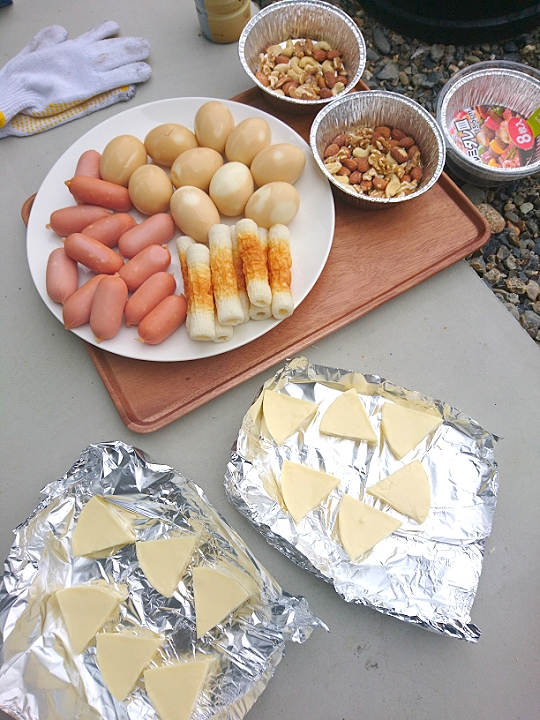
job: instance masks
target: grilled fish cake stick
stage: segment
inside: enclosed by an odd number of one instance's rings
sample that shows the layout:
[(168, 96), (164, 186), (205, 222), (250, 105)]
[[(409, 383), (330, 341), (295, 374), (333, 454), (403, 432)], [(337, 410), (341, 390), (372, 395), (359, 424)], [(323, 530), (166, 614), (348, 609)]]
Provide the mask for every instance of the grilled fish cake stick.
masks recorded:
[[(272, 317), (271, 304), (264, 306), (257, 306), (250, 303), (249, 312), (250, 318), (254, 320), (265, 320)], [(268, 230), (262, 227), (258, 227), (258, 232), (259, 240), (265, 256), (266, 267), (268, 268), (268, 256), (267, 252), (268, 244)]]
[(232, 255), (236, 276), (237, 288), (244, 315), (243, 323), (247, 322), (250, 318), (249, 311), (250, 307), (249, 300), (246, 289), (246, 283), (244, 275), (242, 259), (240, 255), (236, 230), (235, 226), (233, 225), (229, 227), (231, 239)]
[(186, 254), (187, 248), (191, 245), (195, 244), (196, 241), (190, 236), (182, 236), (176, 239), (176, 245), (178, 254), (184, 289), (184, 294), (187, 304), (186, 328), (189, 335), (190, 315), (190, 297), (189, 278)]
[(225, 342), (231, 339), (233, 335), (234, 326), (224, 326), (220, 324), (216, 312), (214, 321), (215, 329), (215, 336), (213, 341), (217, 343)]
[(290, 250), (290, 232), (286, 225), (276, 224), (269, 229), (268, 236), (268, 254), (269, 280), (272, 293), (272, 316), (277, 319), (284, 319), (292, 314), (294, 307), (291, 291), (291, 274), (292, 260)]
[(194, 340), (203, 341), (213, 341), (215, 337), (215, 310), (210, 265), (210, 255), (208, 247), (200, 243), (189, 244), (186, 250), (186, 259), (188, 271), (190, 320), (188, 330), (189, 337)]
[(216, 224), (210, 228), (208, 236), (209, 240), (210, 262), (214, 295), (218, 321), (221, 326), (234, 326), (240, 324), (244, 321), (244, 315), (237, 286), (236, 275), (233, 261), (231, 237), (229, 227), (224, 224)]
[(259, 307), (264, 307), (271, 305), (272, 295), (268, 280), (268, 272), (265, 253), (259, 237), (258, 228), (254, 221), (246, 218), (236, 222), (236, 230), (240, 255), (242, 260), (247, 292), (250, 304)]

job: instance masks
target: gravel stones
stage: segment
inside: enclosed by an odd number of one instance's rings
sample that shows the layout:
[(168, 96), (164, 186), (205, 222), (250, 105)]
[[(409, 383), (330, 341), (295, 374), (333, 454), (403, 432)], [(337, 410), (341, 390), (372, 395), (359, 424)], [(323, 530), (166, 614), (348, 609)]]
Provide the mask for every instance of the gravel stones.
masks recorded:
[(505, 229), (506, 223), (504, 218), (497, 210), (487, 203), (480, 203), (476, 206), (478, 210), (487, 221), (490, 226), (492, 233), (500, 233)]
[[(498, 188), (479, 188), (453, 178), (489, 223), (492, 234), (486, 245), (467, 259), (470, 265), (540, 347), (540, 324), (535, 321), (540, 315), (539, 269), (540, 265), (540, 179), (530, 178)], [(462, 68), (485, 60), (506, 59), (540, 68), (540, 29), (498, 43), (461, 46), (438, 44), (430, 45), (416, 39), (404, 36), (375, 22), (363, 9), (360, 3), (350, 0), (332, 0), (333, 4), (339, 6), (352, 17), (364, 36), (367, 48), (366, 70), (363, 78), (370, 89), (384, 89), (403, 94), (417, 101), (434, 116), (439, 91), (449, 78)]]

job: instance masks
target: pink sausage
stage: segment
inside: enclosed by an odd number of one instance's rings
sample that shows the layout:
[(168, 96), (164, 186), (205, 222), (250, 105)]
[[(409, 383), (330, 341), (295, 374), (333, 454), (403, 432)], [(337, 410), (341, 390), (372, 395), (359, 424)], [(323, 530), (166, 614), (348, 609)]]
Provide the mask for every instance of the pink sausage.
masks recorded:
[(94, 276), (80, 287), (75, 293), (68, 298), (63, 307), (63, 321), (66, 329), (73, 329), (89, 322), (92, 304), (97, 287), (102, 278), (107, 277), (103, 274), (99, 274)]
[(138, 325), (140, 321), (164, 299), (173, 294), (176, 288), (176, 282), (172, 274), (165, 272), (159, 272), (150, 276), (134, 293), (129, 299), (125, 308), (125, 317), (127, 326)]
[(175, 331), (185, 321), (187, 310), (187, 304), (184, 295), (170, 295), (164, 299), (151, 311), (142, 319), (138, 326), (139, 340), (145, 343), (153, 345), (161, 343)]
[(119, 238), (128, 231), (138, 225), (136, 220), (132, 216), (127, 213), (113, 213), (90, 224), (81, 230), (82, 233), (95, 239), (112, 248), (117, 245)]
[(84, 265), (91, 270), (97, 273), (102, 273), (110, 275), (116, 273), (123, 267), (124, 261), (116, 252), (93, 238), (80, 233), (73, 233), (64, 239), (64, 248), (68, 257)]
[(81, 232), (86, 226), (99, 220), (107, 217), (112, 213), (108, 209), (95, 205), (75, 205), (55, 210), (51, 215), (47, 227), (53, 230), (54, 232), (63, 237), (75, 232)]
[(65, 249), (62, 247), (54, 250), (50, 253), (47, 264), (46, 273), (46, 287), (48, 295), (54, 302), (64, 304), (68, 298), (74, 294), (78, 287), (78, 267), (77, 262), (72, 259), (66, 254)]
[(73, 197), (77, 202), (98, 205), (119, 212), (128, 212), (132, 207), (130, 196), (127, 188), (108, 181), (92, 177), (80, 175), (76, 175), (65, 183)]
[(133, 292), (139, 288), (149, 277), (155, 273), (166, 270), (170, 263), (171, 259), (169, 248), (165, 245), (150, 245), (138, 253), (135, 257), (131, 259), (119, 270), (119, 274), (126, 283), (130, 291)]
[(160, 245), (168, 242), (175, 235), (176, 227), (173, 217), (166, 213), (158, 213), (149, 217), (135, 227), (127, 231), (118, 241), (119, 252), (126, 258), (132, 258), (139, 252), (149, 245), (154, 244)]
[(78, 161), (75, 172), (75, 175), (82, 175), (97, 178), (101, 178), (100, 171), (100, 166), (101, 154), (97, 151), (92, 149), (83, 152)]
[(90, 316), (90, 327), (98, 342), (113, 338), (119, 331), (122, 325), (124, 308), (128, 297), (128, 289), (126, 283), (117, 275), (110, 275), (102, 278), (97, 286), (92, 304)]

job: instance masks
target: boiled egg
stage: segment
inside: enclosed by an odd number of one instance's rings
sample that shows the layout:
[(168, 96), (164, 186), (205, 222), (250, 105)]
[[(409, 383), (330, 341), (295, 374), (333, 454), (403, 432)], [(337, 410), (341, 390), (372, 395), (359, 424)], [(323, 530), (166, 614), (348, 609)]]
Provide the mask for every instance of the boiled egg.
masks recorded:
[(170, 168), (179, 155), (187, 150), (198, 146), (197, 140), (193, 132), (183, 125), (175, 123), (166, 123), (158, 126), (149, 131), (145, 138), (144, 142), (148, 154), (152, 159), (156, 163)]
[(177, 189), (172, 196), (170, 203), (171, 214), (182, 233), (191, 237), (198, 242), (208, 244), (208, 233), (212, 225), (220, 223), (220, 217), (218, 209), (210, 197), (202, 190), (193, 186), (184, 186)]
[(306, 162), (306, 158), (304, 152), (298, 146), (287, 143), (279, 143), (273, 144), (257, 153), (252, 162), (250, 168), (255, 183), (260, 187), (270, 182), (283, 181), (293, 185), (303, 172)]
[(246, 203), (254, 191), (254, 183), (249, 168), (241, 162), (232, 161), (225, 164), (214, 173), (209, 188), (209, 195), (222, 215), (233, 217), (243, 213)]
[(130, 178), (135, 169), (147, 163), (147, 152), (144, 144), (140, 139), (132, 135), (125, 134), (113, 138), (105, 147), (101, 155), (100, 162), (100, 174), (102, 179), (111, 182), (127, 187)]
[(222, 103), (218, 101), (209, 101), (200, 106), (195, 115), (194, 122), (194, 131), (199, 145), (213, 149), (220, 153), (224, 152), (226, 142), (230, 133), (235, 126), (235, 122), (231, 111)]
[(148, 215), (165, 212), (169, 207), (169, 202), (173, 193), (173, 186), (166, 172), (157, 165), (147, 164), (136, 169), (131, 176), (128, 186), (129, 196), (134, 206), (142, 213)]
[(173, 185), (177, 188), (182, 186), (189, 185), (197, 187), (204, 191), (208, 191), (211, 179), (217, 170), (223, 165), (224, 161), (222, 156), (219, 152), (207, 147), (197, 147), (186, 151), (176, 158), (171, 168), (171, 178)]
[(225, 154), (228, 160), (241, 162), (249, 167), (255, 156), (262, 150), (271, 144), (271, 130), (267, 121), (263, 118), (254, 117), (245, 119), (236, 125), (228, 137), (225, 147)]
[(288, 225), (297, 214), (300, 204), (300, 198), (297, 190), (293, 185), (285, 182), (278, 181), (266, 184), (253, 193), (247, 202), (244, 212), (245, 217), (251, 219), (258, 225), (268, 229), (275, 224)]

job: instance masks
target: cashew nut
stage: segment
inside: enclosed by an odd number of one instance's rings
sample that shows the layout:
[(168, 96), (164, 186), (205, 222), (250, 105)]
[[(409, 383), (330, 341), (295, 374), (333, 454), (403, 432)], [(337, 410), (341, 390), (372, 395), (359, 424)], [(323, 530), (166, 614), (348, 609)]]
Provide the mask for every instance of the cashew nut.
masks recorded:
[(399, 178), (394, 174), (389, 175), (389, 182), (385, 189), (385, 197), (393, 197), (397, 194), (400, 189), (401, 185)]

